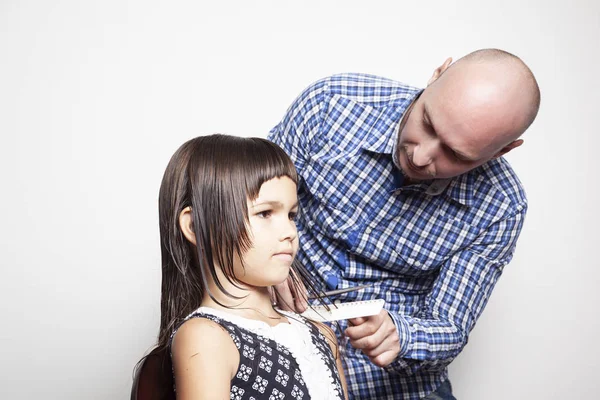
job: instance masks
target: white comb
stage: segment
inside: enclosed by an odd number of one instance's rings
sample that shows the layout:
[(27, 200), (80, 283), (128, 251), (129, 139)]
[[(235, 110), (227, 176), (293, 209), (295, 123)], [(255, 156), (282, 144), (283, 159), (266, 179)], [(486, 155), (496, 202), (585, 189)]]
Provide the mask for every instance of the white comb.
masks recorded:
[(308, 319), (321, 322), (332, 321), (354, 318), (371, 316), (379, 313), (383, 307), (385, 303), (383, 299), (378, 299), (372, 300), (330, 304), (328, 310), (322, 305), (309, 308), (303, 313), (301, 315)]

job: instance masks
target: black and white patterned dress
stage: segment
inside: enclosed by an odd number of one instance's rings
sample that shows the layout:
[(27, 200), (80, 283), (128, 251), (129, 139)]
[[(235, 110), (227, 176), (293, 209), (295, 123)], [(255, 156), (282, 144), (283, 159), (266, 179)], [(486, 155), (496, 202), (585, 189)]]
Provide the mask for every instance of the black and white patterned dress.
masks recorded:
[(284, 312), (290, 323), (281, 323), (273, 327), (261, 321), (244, 318), (227, 312), (206, 307), (201, 307), (186, 318), (208, 318), (227, 330), (239, 352), (240, 362), (237, 372), (231, 383), (230, 400), (257, 400), (261, 399), (276, 400), (292, 399), (299, 400), (317, 399), (322, 400), (339, 400), (344, 398), (340, 379), (333, 354), (329, 345), (322, 333), (311, 323), (299, 315)]

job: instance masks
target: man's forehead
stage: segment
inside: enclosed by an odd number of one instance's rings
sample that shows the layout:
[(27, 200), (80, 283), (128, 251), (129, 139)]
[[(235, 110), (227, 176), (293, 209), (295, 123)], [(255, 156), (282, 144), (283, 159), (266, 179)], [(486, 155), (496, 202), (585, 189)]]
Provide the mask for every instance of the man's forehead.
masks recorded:
[(448, 147), (463, 158), (471, 160), (477, 160), (489, 156), (489, 152), (494, 152), (505, 137), (505, 124), (495, 108), (488, 105), (473, 106), (467, 102), (453, 101), (438, 101), (433, 97), (425, 100), (423, 104), (423, 116), (432, 126), (442, 142)]

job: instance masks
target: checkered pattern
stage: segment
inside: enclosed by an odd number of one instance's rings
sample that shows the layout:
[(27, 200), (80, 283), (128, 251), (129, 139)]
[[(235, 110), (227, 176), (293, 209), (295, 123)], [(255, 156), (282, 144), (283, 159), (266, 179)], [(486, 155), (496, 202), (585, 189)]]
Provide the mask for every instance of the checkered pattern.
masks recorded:
[(343, 288), (361, 284), (374, 284), (373, 288), (341, 295), (338, 299), (345, 301), (383, 298), (400, 334), (401, 351), (396, 361), (384, 369), (375, 366), (360, 352), (353, 349), (348, 342), (340, 338), (345, 358), (350, 396), (357, 399), (419, 399), (434, 391), (447, 377), (447, 365), (462, 349), (504, 267), (511, 259), (527, 207), (525, 194), (511, 167), (500, 157), (466, 174), (448, 181), (428, 181), (402, 188), (402, 175), (393, 162), (392, 156), (402, 115), (422, 90), (379, 77), (357, 74), (344, 74), (326, 78), (311, 85), (294, 101), (281, 122), (270, 133), (269, 138), (284, 148), (292, 158), (300, 174), (299, 197), (301, 212), (297, 221), (301, 246), (298, 259), (327, 285), (326, 289)]

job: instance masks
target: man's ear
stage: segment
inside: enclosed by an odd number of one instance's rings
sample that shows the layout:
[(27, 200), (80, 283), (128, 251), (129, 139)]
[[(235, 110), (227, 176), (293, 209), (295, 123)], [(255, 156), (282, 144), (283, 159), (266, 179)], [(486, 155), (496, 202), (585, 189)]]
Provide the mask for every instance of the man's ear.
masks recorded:
[(513, 149), (518, 147), (522, 145), (524, 141), (522, 139), (518, 139), (508, 144), (492, 157), (492, 159), (495, 159), (504, 155)]
[(445, 61), (442, 65), (435, 69), (432, 76), (428, 82), (427, 85), (428, 86), (438, 79), (445, 70), (449, 67), (452, 62), (452, 58), (450, 57), (445, 60)]
[(182, 210), (179, 216), (179, 224), (182, 231), (184, 235), (188, 241), (195, 245), (197, 244), (195, 234), (193, 229), (193, 225), (192, 210), (189, 206)]

